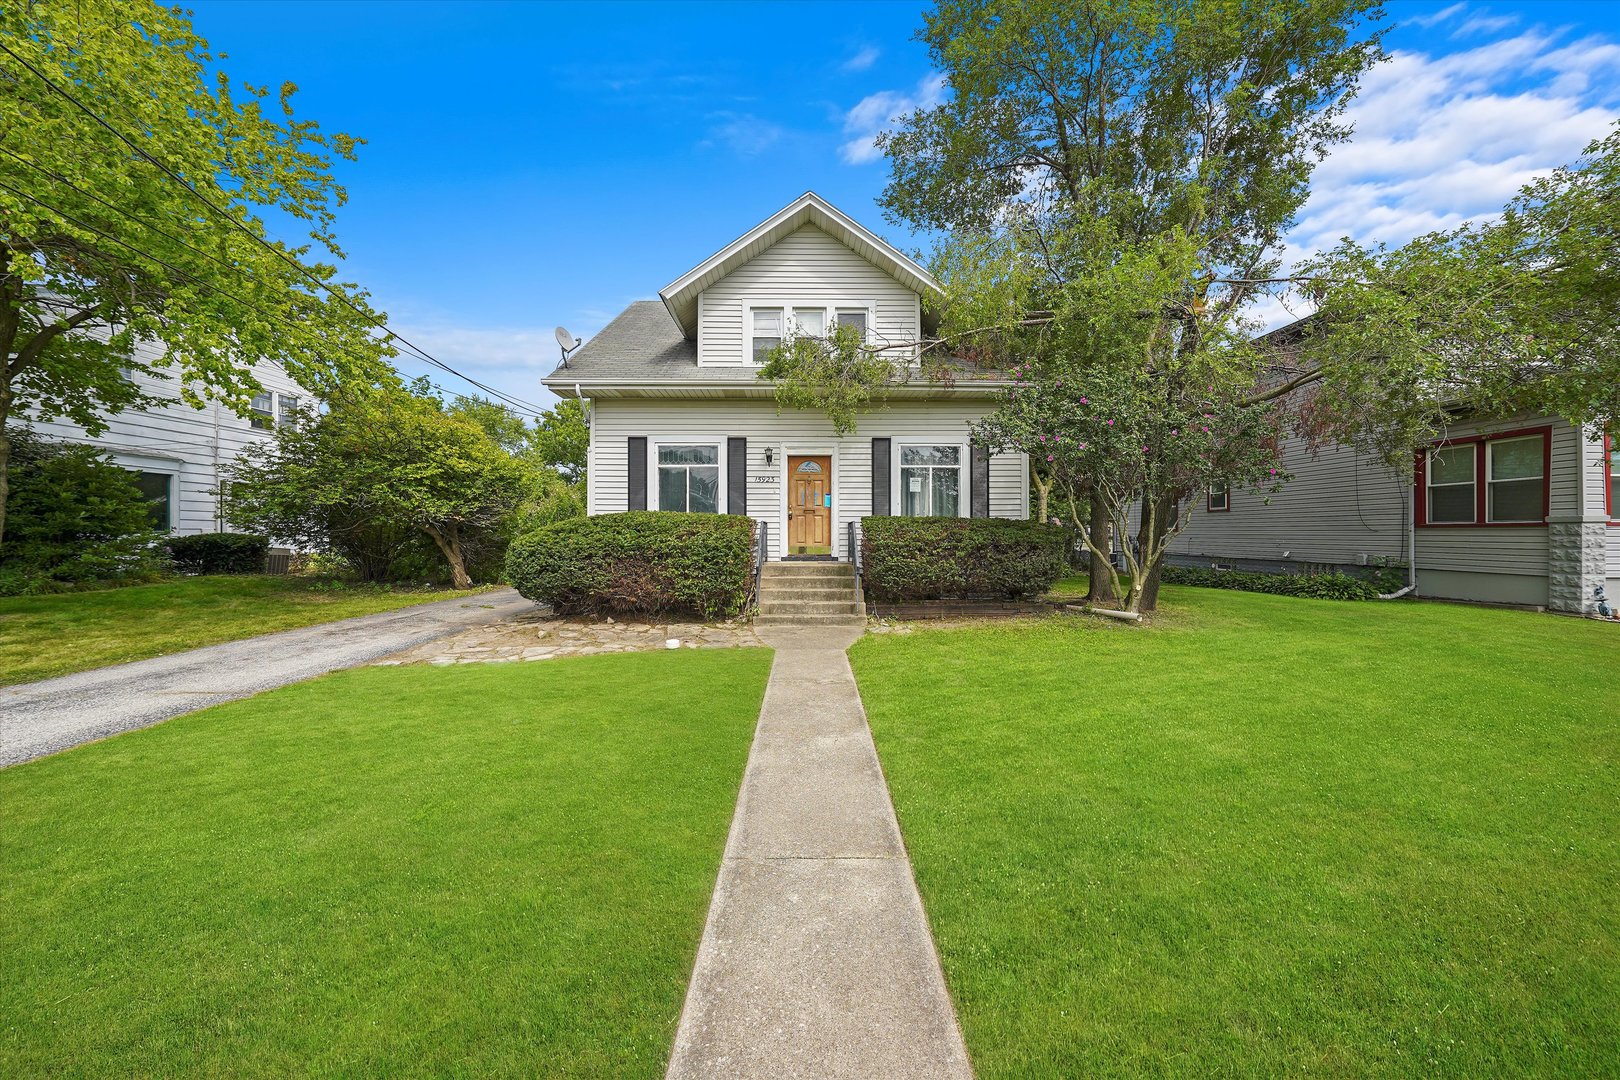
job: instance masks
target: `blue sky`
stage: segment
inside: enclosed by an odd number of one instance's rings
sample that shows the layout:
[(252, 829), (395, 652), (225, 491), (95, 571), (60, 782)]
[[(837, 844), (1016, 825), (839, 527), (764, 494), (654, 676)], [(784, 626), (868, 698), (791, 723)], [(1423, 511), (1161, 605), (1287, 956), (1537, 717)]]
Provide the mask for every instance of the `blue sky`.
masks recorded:
[[(397, 329), (453, 366), (523, 400), (547, 404), (537, 380), (557, 362), (551, 327), (560, 324), (587, 338), (631, 300), (646, 297), (807, 188), (816, 191), (905, 249), (916, 242), (881, 219), (875, 203), (888, 173), (869, 140), (890, 118), (942, 92), (922, 46), (912, 39), (924, 7), (912, 3), (680, 4), (313, 3), (282, 0), (193, 0), (194, 22), (237, 80), (298, 84), (301, 115), (367, 139), (358, 161), (339, 170), (351, 196), (338, 221), (350, 278), (367, 286)], [(1344, 235), (1395, 242), (1495, 210), (1530, 176), (1567, 162), (1620, 115), (1620, 2), (1473, 3), (1390, 3), (1392, 61), (1371, 74), (1353, 111), (1357, 135), (1319, 169), (1314, 194), (1290, 240), (1293, 253), (1305, 253)]]

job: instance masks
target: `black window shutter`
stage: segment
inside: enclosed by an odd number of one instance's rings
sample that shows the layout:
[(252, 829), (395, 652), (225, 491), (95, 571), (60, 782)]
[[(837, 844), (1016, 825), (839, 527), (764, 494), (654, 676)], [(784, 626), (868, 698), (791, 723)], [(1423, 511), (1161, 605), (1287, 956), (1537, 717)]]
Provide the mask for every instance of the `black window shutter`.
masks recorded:
[(627, 510), (646, 510), (648, 505), (647, 449), (647, 437), (628, 437), (628, 495)]
[(891, 480), (891, 440), (887, 438), (872, 438), (871, 477), (872, 487), (871, 496), (873, 516), (890, 516)]
[(975, 518), (984, 518), (989, 516), (989, 451), (986, 446), (975, 444), (971, 446), (970, 485), (970, 515)]
[(743, 437), (728, 437), (727, 442), (727, 513), (735, 515), (743, 515), (747, 513), (747, 440)]

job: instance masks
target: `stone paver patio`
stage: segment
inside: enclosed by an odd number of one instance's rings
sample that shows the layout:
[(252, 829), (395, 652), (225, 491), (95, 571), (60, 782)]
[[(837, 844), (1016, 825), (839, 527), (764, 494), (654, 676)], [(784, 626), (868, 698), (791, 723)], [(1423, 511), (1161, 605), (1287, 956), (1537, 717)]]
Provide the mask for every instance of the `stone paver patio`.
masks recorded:
[(681, 648), (724, 648), (758, 646), (764, 644), (745, 620), (707, 623), (578, 618), (560, 618), (543, 607), (500, 622), (474, 628), (377, 660), (377, 665), (479, 663), (545, 660), (560, 657)]

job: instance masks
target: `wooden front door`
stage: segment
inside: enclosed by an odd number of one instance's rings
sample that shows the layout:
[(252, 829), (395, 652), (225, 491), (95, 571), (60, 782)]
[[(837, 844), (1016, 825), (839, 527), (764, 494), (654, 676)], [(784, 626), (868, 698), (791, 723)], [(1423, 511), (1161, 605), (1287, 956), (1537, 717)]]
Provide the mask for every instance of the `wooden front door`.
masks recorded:
[(830, 456), (789, 456), (788, 461), (788, 554), (830, 554), (832, 541), (832, 477)]

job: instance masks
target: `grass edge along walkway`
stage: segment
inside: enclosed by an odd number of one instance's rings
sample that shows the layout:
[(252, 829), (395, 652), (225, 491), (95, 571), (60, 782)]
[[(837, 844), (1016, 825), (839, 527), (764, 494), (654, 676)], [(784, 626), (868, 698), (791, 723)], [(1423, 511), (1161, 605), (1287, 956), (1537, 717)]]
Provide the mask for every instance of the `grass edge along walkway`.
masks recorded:
[(0, 772), (7, 822), (0, 861), (0, 954), (7, 958), (0, 993), (0, 1075), (301, 1075), (658, 1076), (666, 1060), (771, 661), (767, 649), (631, 654), (520, 664), (352, 670), (179, 718), (155, 727)]

